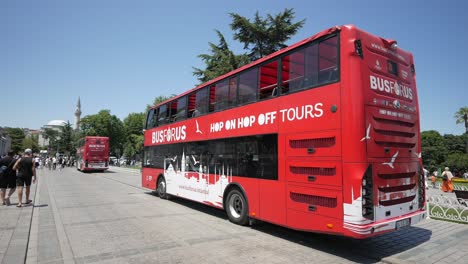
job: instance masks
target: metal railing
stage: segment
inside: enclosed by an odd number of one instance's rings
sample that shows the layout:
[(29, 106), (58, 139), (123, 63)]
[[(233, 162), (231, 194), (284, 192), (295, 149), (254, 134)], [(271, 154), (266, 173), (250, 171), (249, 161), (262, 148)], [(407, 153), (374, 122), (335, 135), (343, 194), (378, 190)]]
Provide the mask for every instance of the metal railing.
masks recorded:
[[(426, 206), (429, 217), (435, 219), (447, 220), (460, 223), (468, 224), (468, 208), (466, 204), (462, 203), (456, 198), (454, 194), (446, 195), (438, 193), (436, 194), (430, 194), (426, 197), (427, 201)], [(468, 191), (468, 189), (466, 186), (462, 186), (454, 185), (454, 189), (457, 190)], [(440, 189), (442, 184), (438, 182), (436, 185), (436, 189)], [(432, 188), (432, 186), (429, 182), (429, 188)]]

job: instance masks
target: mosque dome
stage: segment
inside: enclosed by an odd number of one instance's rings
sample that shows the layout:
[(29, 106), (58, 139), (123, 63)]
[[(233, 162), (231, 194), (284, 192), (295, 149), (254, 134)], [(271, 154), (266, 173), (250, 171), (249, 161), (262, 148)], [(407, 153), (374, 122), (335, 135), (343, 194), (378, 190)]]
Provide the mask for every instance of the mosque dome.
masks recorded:
[(63, 120), (50, 120), (52, 121), (48, 122), (47, 126), (62, 126), (66, 125), (66, 122)]

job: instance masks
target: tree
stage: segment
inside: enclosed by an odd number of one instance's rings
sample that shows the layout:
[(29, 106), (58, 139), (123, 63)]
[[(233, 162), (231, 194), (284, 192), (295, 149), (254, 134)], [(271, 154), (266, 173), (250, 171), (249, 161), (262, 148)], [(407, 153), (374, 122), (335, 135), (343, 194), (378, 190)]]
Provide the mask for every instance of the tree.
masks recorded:
[(430, 130), (432, 131), (425, 131), (421, 133), (422, 157), (424, 167), (430, 169), (428, 170), (433, 170), (439, 167), (445, 160), (447, 153), (447, 149), (445, 145), (445, 141), (438, 131)]
[(80, 123), (82, 136), (105, 136), (109, 137), (111, 153), (121, 153), (124, 141), (125, 132), (124, 127), (122, 122), (119, 118), (114, 115), (110, 115), (110, 110), (101, 110), (98, 114), (85, 116)]
[[(464, 123), (465, 125), (465, 134), (468, 134), (468, 107), (461, 107), (455, 114), (456, 124)], [(467, 136), (465, 143), (465, 153), (468, 154), (468, 138)]]
[(455, 174), (455, 176), (461, 177), (462, 176), (464, 172), (468, 172), (468, 154), (462, 153), (452, 153), (454, 154), (449, 154), (444, 164), (449, 167), (450, 167), (451, 171)]
[(285, 9), (285, 11), (274, 16), (268, 14), (266, 19), (261, 18), (257, 10), (253, 23), (244, 17), (234, 13), (229, 13), (232, 19), (231, 28), (234, 32), (234, 39), (239, 41), (244, 44), (244, 47), (249, 53), (237, 55), (230, 50), (227, 42), (221, 32), (216, 30), (219, 40), (218, 46), (209, 41), (210, 50), (210, 54), (202, 54), (197, 56), (203, 60), (206, 66), (205, 70), (193, 67), (194, 70), (193, 75), (197, 76), (199, 81), (204, 82), (211, 80), (233, 70), (287, 46), (285, 42), (291, 38), (304, 24), (305, 19), (293, 24), (294, 14), (293, 9)]
[[(52, 148), (58, 147), (58, 143), (57, 141), (59, 137), (59, 132), (53, 129), (49, 128), (45, 128), (43, 134), (44, 139), (48, 140), (48, 149), (51, 150), (52, 150)], [(57, 151), (58, 153), (58, 150)]]
[(130, 113), (124, 120), (125, 135), (126, 141), (124, 144), (124, 149), (123, 154), (127, 157), (132, 157), (134, 160), (136, 155), (141, 153), (142, 149), (143, 141), (144, 135), (143, 137), (143, 132), (146, 114), (142, 113)]
[(11, 145), (11, 150), (15, 152), (16, 153), (20, 153), (24, 150), (23, 145), (23, 140), (25, 137), (25, 135), (23, 129), (19, 128), (5, 128), (5, 130), (8, 135), (11, 139), (12, 140)]
[(34, 154), (39, 152), (39, 146), (37, 140), (33, 137), (35, 136), (27, 136), (29, 137), (25, 137), (22, 141), (22, 149), (26, 149), (28, 148), (32, 150)]
[(295, 17), (295, 13), (292, 8), (290, 9), (286, 9), (275, 16), (268, 14), (265, 20), (262, 18), (257, 11), (252, 23), (249, 19), (234, 13), (229, 13), (233, 21), (230, 25), (231, 29), (235, 31), (234, 38), (244, 44), (244, 49), (251, 51), (248, 54), (251, 61), (256, 60), (287, 46), (285, 42), (291, 38), (305, 23), (305, 19), (304, 19), (296, 23), (291, 22)]
[(224, 37), (220, 31), (216, 30), (216, 32), (219, 38), (219, 43), (220, 44), (216, 45), (210, 42), (209, 43), (211, 54), (201, 54), (197, 56), (202, 59), (206, 65), (205, 70), (193, 67), (194, 70), (193, 75), (198, 76), (198, 80), (202, 83), (211, 80), (240, 67), (250, 62), (248, 56), (244, 54), (240, 55), (236, 55), (230, 50), (226, 41)]
[(445, 142), (444, 144), (448, 153), (452, 154), (454, 153), (458, 153), (462, 154), (465, 153), (465, 144), (464, 137), (462, 136), (449, 134), (445, 134), (443, 137)]
[(123, 123), (125, 130), (127, 136), (133, 134), (142, 135), (145, 123), (145, 119), (146, 115), (145, 113), (131, 113), (124, 119)]
[(73, 134), (73, 129), (69, 121), (61, 128), (59, 143), (60, 149), (59, 151), (62, 150), (68, 154), (75, 153), (74, 141)]
[(141, 153), (143, 145), (144, 137), (143, 135), (138, 135), (132, 134), (130, 136), (125, 144), (124, 151), (123, 153), (125, 157), (131, 157), (134, 159), (137, 154)]

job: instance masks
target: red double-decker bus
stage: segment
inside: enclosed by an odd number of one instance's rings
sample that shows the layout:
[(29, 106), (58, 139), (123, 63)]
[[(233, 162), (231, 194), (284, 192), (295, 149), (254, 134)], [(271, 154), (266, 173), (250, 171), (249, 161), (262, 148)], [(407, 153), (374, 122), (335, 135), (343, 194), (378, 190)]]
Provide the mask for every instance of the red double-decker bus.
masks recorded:
[(108, 169), (109, 155), (109, 137), (93, 136), (87, 136), (79, 140), (76, 155), (76, 166), (78, 170), (83, 171), (103, 171)]
[(328, 29), (272, 54), (226, 74), (155, 106), (148, 112), (145, 132), (142, 186), (157, 191), (161, 198), (176, 196), (224, 209), (232, 222), (245, 225), (253, 218), (299, 230), (328, 233), (358, 238), (364, 238), (413, 225), (425, 218), (425, 192), (421, 158), (419, 112), (414, 63), (412, 54), (399, 48), (396, 41), (376, 36), (350, 25)]

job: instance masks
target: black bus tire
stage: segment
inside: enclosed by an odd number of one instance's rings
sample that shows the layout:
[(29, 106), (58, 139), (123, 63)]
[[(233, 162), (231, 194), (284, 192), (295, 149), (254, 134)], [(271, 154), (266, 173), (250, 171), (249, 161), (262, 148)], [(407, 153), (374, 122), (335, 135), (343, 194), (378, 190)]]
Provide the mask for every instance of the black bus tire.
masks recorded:
[(157, 190), (158, 196), (162, 199), (169, 199), (170, 197), (168, 193), (167, 195), (166, 188), (167, 188), (165, 179), (164, 177), (160, 177), (158, 180)]
[(249, 221), (248, 212), (248, 206), (247, 201), (244, 195), (238, 189), (234, 188), (234, 189), (230, 190), (227, 197), (225, 209), (227, 213), (229, 220), (233, 223), (240, 225), (247, 225)]

